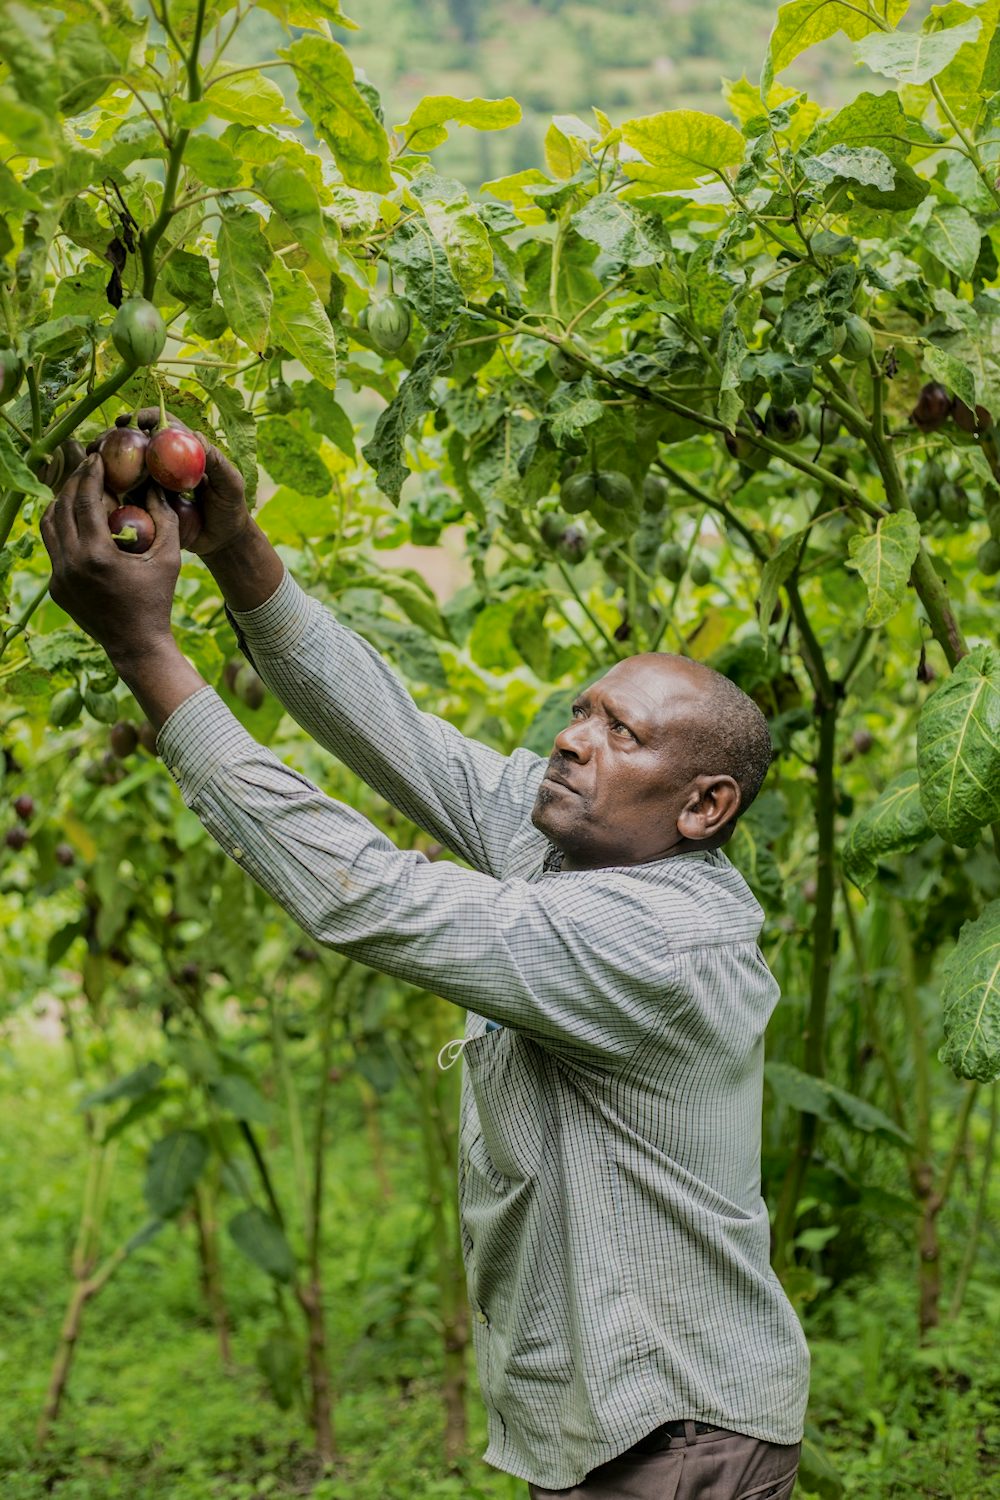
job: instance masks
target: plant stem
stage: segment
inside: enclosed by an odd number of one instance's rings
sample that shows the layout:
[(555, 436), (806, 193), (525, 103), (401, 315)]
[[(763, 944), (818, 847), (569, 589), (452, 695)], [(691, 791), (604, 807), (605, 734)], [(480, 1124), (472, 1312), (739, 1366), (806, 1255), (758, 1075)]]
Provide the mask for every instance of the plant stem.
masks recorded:
[(991, 1091), (989, 1128), (972, 1227), (967, 1236), (966, 1247), (948, 1311), (949, 1320), (955, 1320), (960, 1312), (969, 1280), (974, 1267), (983, 1225), (986, 1219), (995, 1150), (1000, 1096), (1000, 1086), (994, 1084)]

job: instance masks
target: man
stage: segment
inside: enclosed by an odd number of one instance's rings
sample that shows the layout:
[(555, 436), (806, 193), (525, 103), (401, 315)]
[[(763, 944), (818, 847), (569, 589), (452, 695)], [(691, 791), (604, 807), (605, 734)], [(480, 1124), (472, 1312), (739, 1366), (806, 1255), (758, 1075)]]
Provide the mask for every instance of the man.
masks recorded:
[(762, 782), (772, 753), (764, 719), (746, 696), (712, 670), (678, 657), (645, 654), (617, 664), (578, 698), (548, 760), (522, 749), (506, 758), (420, 710), (375, 651), (297, 587), (247, 510), (237, 471), (206, 441), (201, 553), (222, 591), (245, 651), (299, 723), (401, 811), (473, 867), (469, 870), (396, 849), (374, 826), (260, 748), (176, 648), (169, 618), (180, 558), (174, 512), (151, 500), (157, 538), (144, 556), (119, 554), (108, 534), (98, 454), (73, 476), (42, 522), (55, 600), (103, 646), (159, 733), (157, 746), (185, 798), (217, 840), (318, 942), (466, 1007), (458, 1195), (480, 1383), (488, 1414), (487, 1462), (528, 1481), (533, 1500), (559, 1495), (591, 1500), (764, 1500), (792, 1493), (808, 1382), (808, 1354), (797, 1319), (769, 1265), (769, 1224), (759, 1185), (763, 1034), (778, 992), (757, 945), (762, 912), (721, 848)]

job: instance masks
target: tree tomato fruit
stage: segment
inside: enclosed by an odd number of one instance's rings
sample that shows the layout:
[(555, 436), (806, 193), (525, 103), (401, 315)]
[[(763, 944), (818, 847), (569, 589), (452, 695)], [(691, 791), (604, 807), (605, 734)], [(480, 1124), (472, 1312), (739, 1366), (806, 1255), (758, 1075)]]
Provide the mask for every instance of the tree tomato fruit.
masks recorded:
[(385, 352), (396, 352), (405, 344), (410, 333), (412, 321), (410, 311), (406, 303), (398, 297), (390, 295), (373, 304), (368, 310), (367, 330), (376, 345)]
[(109, 738), (111, 751), (117, 759), (124, 760), (136, 750), (139, 742), (138, 733), (135, 725), (126, 720), (119, 720), (112, 726)]
[(268, 411), (277, 414), (286, 414), (294, 410), (296, 404), (294, 394), (290, 386), (284, 381), (277, 381), (270, 385), (264, 394), (263, 403)]
[(166, 327), (160, 314), (152, 303), (142, 298), (131, 298), (122, 304), (112, 324), (111, 333), (113, 343), (120, 356), (127, 364), (141, 366), (154, 364), (162, 353), (166, 340)]
[(985, 576), (993, 576), (1000, 572), (1000, 542), (991, 537), (979, 547), (976, 556), (977, 567)]
[(156, 741), (156, 732), (152, 725), (149, 721), (143, 721), (138, 727), (138, 739), (140, 746), (150, 754), (155, 756), (157, 752)]
[(62, 867), (67, 868), (73, 865), (75, 861), (75, 852), (72, 846), (65, 842), (61, 842), (54, 848), (54, 856), (57, 863)]
[(117, 495), (123, 494), (135, 487), (145, 474), (147, 449), (150, 441), (148, 434), (135, 427), (112, 428), (99, 442), (99, 450), (104, 466), (105, 483), (108, 490)]
[(22, 827), (15, 826), (8, 831), (5, 837), (5, 843), (7, 847), (16, 852), (18, 852), (24, 848), (29, 841), (29, 836), (26, 830)]
[(669, 485), (663, 476), (650, 472), (645, 475), (642, 488), (643, 502), (643, 509), (649, 513), (655, 513), (665, 507), (669, 494)]
[(146, 552), (152, 544), (155, 536), (154, 522), (148, 512), (134, 505), (119, 506), (109, 517), (108, 522), (113, 538), (120, 550), (134, 554), (141, 554)]
[(33, 798), (28, 794), (21, 794), (14, 799), (12, 804), (19, 819), (24, 822), (28, 822), (33, 815), (35, 806)]
[(585, 373), (585, 366), (578, 360), (559, 347), (553, 349), (549, 356), (549, 364), (552, 371), (561, 382), (574, 382), (580, 380)]
[(922, 431), (932, 431), (941, 425), (950, 415), (952, 408), (952, 399), (946, 388), (940, 383), (930, 382), (922, 387), (915, 405), (910, 414), (910, 420)]
[(597, 494), (597, 476), (590, 472), (574, 473), (562, 484), (560, 492), (562, 503), (566, 511), (572, 515), (578, 514), (587, 509)]
[(179, 540), (182, 548), (190, 549), (200, 534), (203, 524), (201, 512), (197, 504), (178, 495), (170, 494), (167, 501), (178, 517), (179, 529)]
[(689, 566), (689, 575), (692, 582), (697, 586), (705, 586), (711, 579), (711, 570), (707, 562), (699, 558), (693, 558)]
[(166, 490), (176, 492), (194, 489), (204, 476), (206, 461), (204, 449), (193, 433), (170, 427), (155, 431), (146, 450), (146, 466), (151, 477)]
[(989, 412), (984, 406), (977, 404), (974, 410), (955, 397), (951, 414), (953, 420), (960, 429), (976, 436), (988, 431), (993, 427), (993, 420)]
[(79, 716), (83, 706), (82, 696), (77, 687), (69, 687), (56, 693), (51, 700), (49, 708), (49, 721), (53, 726), (61, 728), (73, 723)]
[(765, 435), (774, 441), (786, 445), (790, 445), (798, 441), (803, 435), (804, 425), (801, 413), (797, 407), (781, 408), (772, 404), (767, 411), (764, 426)]
[(874, 338), (871, 328), (867, 322), (857, 315), (853, 314), (846, 319), (844, 326), (845, 338), (839, 352), (842, 359), (847, 363), (856, 364), (863, 362), (874, 352)]
[(656, 567), (668, 581), (677, 582), (682, 578), (685, 570), (685, 549), (677, 543), (665, 542), (659, 548), (656, 557)]
[(580, 526), (571, 524), (565, 527), (555, 544), (555, 550), (560, 559), (572, 565), (580, 563), (586, 556), (589, 549), (589, 542), (586, 534)]

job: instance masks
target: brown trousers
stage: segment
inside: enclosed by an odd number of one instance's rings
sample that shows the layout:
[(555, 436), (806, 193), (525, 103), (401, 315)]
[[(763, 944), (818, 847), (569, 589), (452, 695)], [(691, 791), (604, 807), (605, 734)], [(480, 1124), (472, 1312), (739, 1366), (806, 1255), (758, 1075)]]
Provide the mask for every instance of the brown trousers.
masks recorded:
[(696, 1434), (693, 1422), (684, 1424), (685, 1436), (669, 1436), (659, 1429), (616, 1458), (590, 1471), (578, 1486), (553, 1491), (529, 1484), (530, 1500), (788, 1500), (794, 1488), (801, 1444), (778, 1445), (721, 1429)]

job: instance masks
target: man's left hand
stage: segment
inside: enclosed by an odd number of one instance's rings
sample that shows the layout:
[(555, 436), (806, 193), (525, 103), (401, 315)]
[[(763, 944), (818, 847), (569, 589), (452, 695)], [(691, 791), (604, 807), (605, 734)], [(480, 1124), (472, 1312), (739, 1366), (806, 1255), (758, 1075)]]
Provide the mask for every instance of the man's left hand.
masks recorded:
[(101, 644), (117, 666), (172, 642), (171, 607), (181, 561), (177, 519), (171, 507), (149, 486), (148, 509), (157, 533), (151, 546), (144, 554), (129, 554), (117, 548), (109, 529), (101, 455), (94, 453), (77, 469), (42, 518), (41, 533), (52, 563), (51, 596), (83, 630)]

